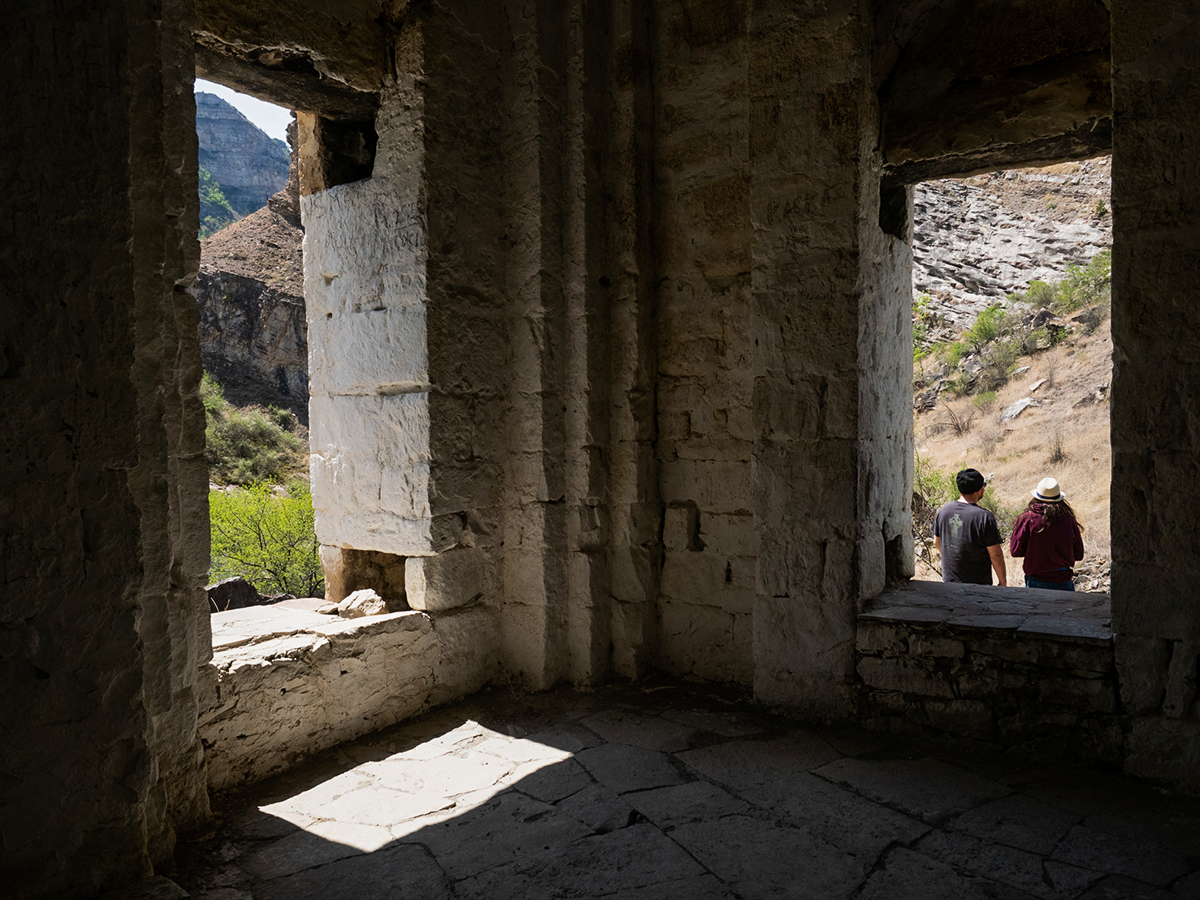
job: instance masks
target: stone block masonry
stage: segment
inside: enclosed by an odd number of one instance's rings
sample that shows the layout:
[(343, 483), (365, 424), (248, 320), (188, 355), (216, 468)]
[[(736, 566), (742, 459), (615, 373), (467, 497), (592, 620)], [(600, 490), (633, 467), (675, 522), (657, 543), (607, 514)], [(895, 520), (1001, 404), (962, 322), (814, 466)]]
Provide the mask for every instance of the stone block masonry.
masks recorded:
[(939, 731), (992, 744), (1058, 753), (1112, 763), (1123, 759), (1128, 721), (1120, 706), (1107, 596), (927, 583), (914, 583), (885, 592), (859, 616), (856, 646), (857, 672), (861, 682), (860, 715), (866, 727), (896, 733)]
[(282, 771), (317, 752), (399, 722), (433, 706), (464, 696), (481, 688), (494, 673), (495, 661), (489, 636), (495, 630), (494, 616), (483, 607), (475, 606), (436, 616), (413, 611), (350, 620), (297, 610), (263, 607), (214, 615), (215, 644), (213, 662), (203, 671), (200, 695), (199, 733), (204, 745), (209, 785), (215, 791), (226, 791)]

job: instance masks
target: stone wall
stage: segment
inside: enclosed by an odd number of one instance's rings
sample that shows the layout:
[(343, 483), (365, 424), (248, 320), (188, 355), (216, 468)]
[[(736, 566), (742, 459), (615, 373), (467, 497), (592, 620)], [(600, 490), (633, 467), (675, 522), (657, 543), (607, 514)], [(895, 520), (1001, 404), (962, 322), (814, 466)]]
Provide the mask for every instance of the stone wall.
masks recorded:
[(916, 582), (884, 592), (858, 619), (856, 668), (861, 684), (859, 715), (866, 727), (899, 734), (940, 732), (995, 746), (1114, 763), (1122, 759), (1125, 719), (1119, 705), (1108, 596)]
[(752, 228), (749, 204), (749, 101), (745, 58), (748, 44), (746, 4), (675, 2), (654, 5), (656, 132), (658, 280), (658, 466), (665, 508), (657, 664), (666, 671), (749, 685), (753, 680), (752, 613), (758, 544), (754, 526), (751, 463), (754, 435), (752, 399), (756, 363), (750, 296)]
[[(749, 46), (751, 217), (755, 224), (751, 276), (755, 345), (760, 367), (754, 383), (754, 507), (759, 549), (754, 617), (755, 695), (765, 703), (802, 710), (809, 716), (844, 716), (851, 707), (855, 613), (861, 601), (881, 591), (887, 578), (911, 572), (910, 500), (911, 415), (907, 402), (910, 356), (911, 252), (901, 237), (881, 231), (877, 109), (869, 57), (873, 36), (858, 4), (849, 2), (799, 8), (780, 2), (753, 7)], [(910, 197), (900, 194), (901, 221), (908, 221)]]
[(320, 751), (396, 723), (436, 705), (470, 694), (483, 686), (494, 671), (494, 652), (487, 637), (495, 628), (493, 614), (478, 606), (435, 617), (418, 611), (350, 619), (264, 607), (214, 615), (214, 628), (224, 628), (223, 620), (243, 620), (240, 628), (231, 621), (233, 637), (218, 641), (212, 664), (205, 669), (200, 700), (199, 732), (205, 748), (209, 786), (215, 791), (226, 791), (282, 771)]
[(1134, 774), (1185, 781), (1200, 791), (1200, 704), (1195, 703), (1200, 645), (1200, 605), (1195, 601), (1200, 555), (1193, 536), (1200, 530), (1200, 515), (1191, 495), (1200, 475), (1197, 459), (1200, 400), (1195, 339), (1200, 323), (1200, 126), (1190, 111), (1200, 99), (1200, 86), (1194, 76), (1195, 45), (1200, 38), (1200, 15), (1190, 7), (1129, 0), (1113, 2), (1114, 43), (1113, 233), (1112, 540), (1113, 623), (1123, 702), (1136, 717), (1129, 739), (1127, 767)]
[(196, 306), (184, 289), (198, 266), (196, 154), (191, 87), (190, 3), (121, 2), (102, 6), (67, 1), (8, 8), (5, 26), (11, 45), (0, 66), (12, 96), (6, 116), (6, 164), (0, 172), (0, 320), (0, 398), (6, 423), (0, 434), (0, 662), (4, 739), (0, 751), (0, 876), (8, 897), (79, 897), (128, 881), (171, 859), (175, 832), (205, 823), (209, 814), (201, 749), (196, 733), (196, 679), (210, 651), (203, 576), (208, 566), (206, 490)]

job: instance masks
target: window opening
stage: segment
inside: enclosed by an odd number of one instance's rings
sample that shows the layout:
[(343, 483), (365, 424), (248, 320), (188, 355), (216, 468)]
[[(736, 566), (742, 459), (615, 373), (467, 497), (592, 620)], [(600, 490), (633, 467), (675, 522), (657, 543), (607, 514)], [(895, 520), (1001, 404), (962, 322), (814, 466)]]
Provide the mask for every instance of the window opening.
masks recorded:
[(293, 112), (211, 82), (197, 81), (196, 94), (200, 211), (201, 265), (193, 290), (200, 311), (203, 376), (201, 395), (206, 414), (206, 448), (210, 468), (211, 584), (210, 611), (221, 611), (259, 605), (279, 598), (325, 596), (308, 483), (308, 351), (303, 289), (302, 242), (298, 182), (291, 147), (296, 144)]
[(1076, 566), (1076, 590), (1108, 592), (1111, 551), (1109, 521), (1110, 453), (1108, 402), (1112, 365), (1110, 318), (1111, 162), (1110, 157), (919, 184), (915, 189), (913, 226), (914, 440), (915, 453), (913, 511), (916, 580), (941, 581), (940, 562), (931, 537), (932, 520), (940, 504), (958, 496), (953, 477), (961, 468), (974, 467), (990, 479), (982, 504), (993, 509), (1000, 524), (1010, 587), (1024, 585), (1022, 562), (1007, 552), (1012, 525), (1041, 479), (1054, 476), (1084, 527), (1085, 559)]

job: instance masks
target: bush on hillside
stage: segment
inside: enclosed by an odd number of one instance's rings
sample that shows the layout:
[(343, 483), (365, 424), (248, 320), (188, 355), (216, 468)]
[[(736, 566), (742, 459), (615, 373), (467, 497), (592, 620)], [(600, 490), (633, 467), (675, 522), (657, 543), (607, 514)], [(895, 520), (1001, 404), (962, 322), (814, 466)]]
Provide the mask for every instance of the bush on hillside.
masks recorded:
[(309, 485), (295, 478), (284, 491), (260, 482), (247, 488), (210, 492), (211, 556), (210, 583), (240, 575), (263, 594), (289, 593), (301, 597), (324, 596), (324, 586)]
[(1051, 308), (1062, 314), (1072, 312), (1083, 307), (1103, 302), (1109, 297), (1111, 289), (1111, 251), (1102, 251), (1084, 267), (1072, 265), (1068, 267), (1066, 277), (1056, 285), (1054, 302)]
[(211, 480), (226, 484), (249, 484), (255, 482), (279, 482), (303, 469), (304, 441), (291, 430), (296, 427), (295, 418), (290, 412), (273, 408), (264, 409), (257, 407), (238, 408), (225, 401), (221, 387), (205, 372), (199, 393), (206, 412), (206, 451)]
[(218, 183), (204, 166), (199, 166), (198, 190), (200, 203), (199, 222), (199, 239), (205, 239), (238, 219), (238, 216), (227, 201)]

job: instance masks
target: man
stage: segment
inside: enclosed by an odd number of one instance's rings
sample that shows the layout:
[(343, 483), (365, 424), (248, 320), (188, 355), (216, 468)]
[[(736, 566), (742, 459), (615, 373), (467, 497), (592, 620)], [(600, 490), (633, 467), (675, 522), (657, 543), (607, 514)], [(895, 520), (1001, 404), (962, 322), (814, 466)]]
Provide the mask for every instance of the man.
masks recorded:
[(987, 488), (983, 475), (971, 467), (959, 472), (956, 477), (956, 484), (961, 496), (941, 507), (936, 515), (933, 528), (935, 548), (941, 553), (943, 581), (950, 582), (991, 585), (993, 569), (1001, 586), (1008, 586), (1001, 536), (994, 515), (977, 504)]

